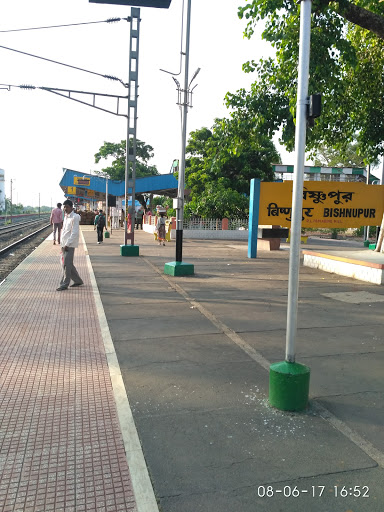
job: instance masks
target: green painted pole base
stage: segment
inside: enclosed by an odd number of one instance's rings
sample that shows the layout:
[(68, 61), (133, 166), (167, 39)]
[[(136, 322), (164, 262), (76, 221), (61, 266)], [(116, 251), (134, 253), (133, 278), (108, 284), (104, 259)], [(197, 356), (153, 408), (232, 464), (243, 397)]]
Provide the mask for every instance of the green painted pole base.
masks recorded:
[(175, 262), (170, 262), (165, 264), (164, 267), (164, 273), (168, 275), (175, 276), (179, 276), (194, 275), (194, 265), (189, 263), (182, 262), (178, 262), (174, 261)]
[(120, 245), (120, 255), (123, 256), (139, 256), (139, 246), (135, 245)]
[(297, 363), (292, 363), (285, 361), (275, 363), (270, 365), (269, 396), (269, 401), (270, 405), (278, 409), (288, 411), (297, 411), (304, 410), (308, 404), (310, 373), (310, 368), (304, 365)]
[(106, 238), (110, 238), (110, 233), (107, 231), (104, 232), (104, 237)]

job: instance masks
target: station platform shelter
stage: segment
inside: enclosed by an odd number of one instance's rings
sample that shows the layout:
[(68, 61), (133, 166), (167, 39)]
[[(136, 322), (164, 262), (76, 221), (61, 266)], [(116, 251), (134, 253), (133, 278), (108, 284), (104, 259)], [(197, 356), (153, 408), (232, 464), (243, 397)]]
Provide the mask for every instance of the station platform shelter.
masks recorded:
[[(95, 203), (106, 200), (107, 181), (105, 177), (93, 174), (82, 173), (74, 170), (63, 168), (63, 176), (60, 182), (60, 186), (67, 198), (71, 199), (75, 204), (93, 207)], [(136, 179), (135, 190), (137, 194), (148, 194), (165, 195), (171, 197), (177, 197), (178, 182), (173, 173), (159, 175)], [(108, 179), (108, 201), (111, 206), (116, 206), (116, 198), (120, 198), (119, 206), (124, 206), (125, 180), (114, 180)], [(130, 195), (132, 191), (132, 180), (129, 181), (128, 194)]]

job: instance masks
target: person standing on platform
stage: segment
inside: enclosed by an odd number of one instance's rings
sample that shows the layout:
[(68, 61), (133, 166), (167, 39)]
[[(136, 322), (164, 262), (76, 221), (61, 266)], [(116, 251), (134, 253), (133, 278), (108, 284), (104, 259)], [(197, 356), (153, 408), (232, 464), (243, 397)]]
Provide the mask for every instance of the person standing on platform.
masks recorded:
[(57, 207), (52, 210), (50, 218), (50, 224), (53, 225), (53, 245), (56, 245), (56, 231), (57, 233), (57, 241), (60, 246), (61, 230), (62, 232), (63, 222), (63, 212), (61, 208), (62, 204), (61, 203), (57, 203)]
[[(73, 211), (73, 204), (71, 200), (63, 201), (65, 214), (61, 239), (61, 257), (63, 269), (62, 277), (59, 288), (57, 288), (57, 291), (67, 290), (69, 285), (75, 287), (83, 285), (83, 282), (76, 269), (73, 263), (75, 250), (78, 246), (79, 238), (79, 230), (80, 216)], [(74, 281), (72, 285), (70, 285), (70, 280)]]
[(157, 236), (159, 243), (159, 245), (161, 245), (165, 246), (165, 230), (166, 226), (165, 221), (165, 217), (164, 219), (165, 214), (161, 212), (156, 225), (157, 232)]
[(143, 228), (143, 218), (144, 212), (142, 208), (140, 208), (136, 213), (135, 219), (136, 229), (139, 229), (140, 226), (142, 230)]
[(95, 217), (94, 225), (94, 229), (97, 229), (97, 235), (98, 239), (97, 243), (99, 244), (103, 242), (103, 231), (105, 227), (106, 224), (105, 217), (102, 210), (99, 210), (99, 214)]

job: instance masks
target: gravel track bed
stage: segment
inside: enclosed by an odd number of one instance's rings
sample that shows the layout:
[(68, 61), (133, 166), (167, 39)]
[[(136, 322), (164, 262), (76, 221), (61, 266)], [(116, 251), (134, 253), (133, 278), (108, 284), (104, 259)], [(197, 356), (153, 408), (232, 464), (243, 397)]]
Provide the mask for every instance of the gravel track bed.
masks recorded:
[[(39, 245), (48, 237), (52, 230), (51, 226), (48, 226), (47, 228), (21, 244), (12, 249), (1, 257), (0, 255), (0, 283)], [(19, 232), (17, 235), (13, 234), (9, 235), (9, 239), (5, 241), (2, 239), (0, 244), (0, 248), (3, 248), (20, 239), (21, 237)], [(23, 236), (27, 236), (32, 230), (28, 232), (23, 232)], [(35, 225), (34, 232), (38, 229)]]

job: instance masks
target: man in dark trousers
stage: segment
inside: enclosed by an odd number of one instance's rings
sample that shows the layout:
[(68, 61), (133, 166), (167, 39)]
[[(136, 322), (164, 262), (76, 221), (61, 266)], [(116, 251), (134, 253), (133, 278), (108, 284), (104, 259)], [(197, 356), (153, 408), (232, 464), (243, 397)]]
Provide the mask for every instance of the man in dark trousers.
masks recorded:
[(81, 286), (83, 282), (76, 269), (73, 263), (75, 248), (78, 248), (79, 236), (79, 228), (80, 216), (74, 212), (72, 201), (68, 200), (63, 202), (65, 214), (61, 239), (61, 252), (63, 271), (62, 277), (59, 288), (57, 288), (57, 291), (67, 290), (71, 280), (73, 281), (72, 287)]
[(136, 229), (140, 229), (139, 228), (143, 229), (143, 218), (144, 212), (142, 208), (140, 208), (135, 214), (135, 219)]
[(95, 217), (94, 225), (94, 229), (97, 229), (97, 239), (98, 239), (97, 243), (99, 244), (103, 242), (103, 231), (106, 225), (105, 217), (102, 210), (99, 210), (99, 214)]

